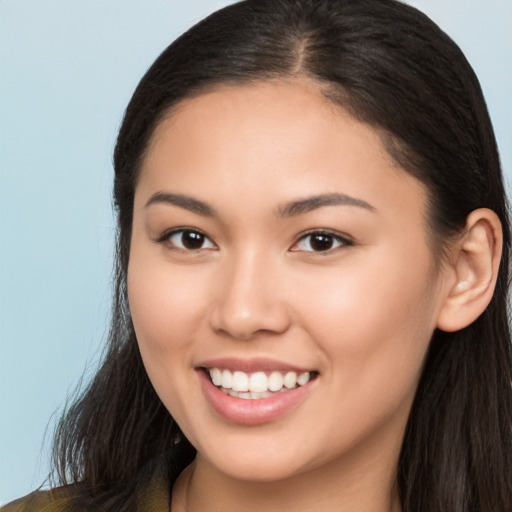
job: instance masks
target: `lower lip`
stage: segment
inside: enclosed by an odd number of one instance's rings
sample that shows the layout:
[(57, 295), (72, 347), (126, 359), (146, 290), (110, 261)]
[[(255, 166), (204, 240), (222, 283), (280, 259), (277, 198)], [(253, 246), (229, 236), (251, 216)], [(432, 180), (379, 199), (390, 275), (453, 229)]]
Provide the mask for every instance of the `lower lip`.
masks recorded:
[(289, 391), (277, 393), (271, 397), (259, 399), (243, 399), (230, 396), (219, 390), (210, 380), (204, 371), (200, 370), (198, 372), (204, 392), (213, 409), (224, 419), (231, 422), (243, 425), (257, 425), (267, 423), (278, 419), (283, 416), (301, 401), (305, 399), (311, 388), (313, 381)]

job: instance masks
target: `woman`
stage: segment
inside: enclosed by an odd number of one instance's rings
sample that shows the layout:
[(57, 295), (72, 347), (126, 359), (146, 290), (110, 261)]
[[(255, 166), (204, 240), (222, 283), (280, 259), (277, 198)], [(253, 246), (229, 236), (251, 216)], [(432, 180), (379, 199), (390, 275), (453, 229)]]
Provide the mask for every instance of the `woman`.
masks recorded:
[(140, 83), (128, 107), (115, 150), (115, 196), (119, 226), (116, 296), (108, 355), (89, 388), (61, 422), (56, 436), (55, 465), (61, 488), (29, 496), (5, 510), (243, 510), (507, 511), (512, 503), (512, 369), (507, 308), (509, 228), (498, 155), (490, 122), (476, 77), (456, 45), (420, 12), (393, 0), (248, 0), (219, 11), (176, 40), (157, 60)]

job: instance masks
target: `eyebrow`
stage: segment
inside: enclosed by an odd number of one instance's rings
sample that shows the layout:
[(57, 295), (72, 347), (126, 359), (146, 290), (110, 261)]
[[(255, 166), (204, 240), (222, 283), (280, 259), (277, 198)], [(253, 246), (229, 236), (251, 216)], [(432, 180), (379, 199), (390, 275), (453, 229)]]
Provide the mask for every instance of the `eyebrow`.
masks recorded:
[[(290, 202), (277, 209), (277, 216), (282, 217), (291, 217), (301, 215), (322, 207), (329, 206), (357, 206), (373, 212), (377, 209), (363, 200), (351, 197), (344, 194), (334, 193), (313, 196)], [(188, 210), (199, 215), (211, 217), (217, 216), (217, 212), (212, 206), (207, 203), (183, 194), (178, 194), (161, 192), (157, 192), (148, 200), (145, 206), (146, 207), (156, 204), (168, 204), (180, 207)]]
[(330, 194), (323, 194), (309, 197), (288, 203), (278, 209), (278, 216), (284, 217), (288, 217), (301, 215), (322, 207), (329, 206), (354, 206), (363, 208), (370, 211), (375, 212), (377, 209), (365, 201), (342, 194), (336, 193), (332, 193)]
[(155, 204), (168, 204), (180, 207), (200, 215), (211, 217), (216, 216), (217, 214), (214, 208), (205, 202), (192, 198), (192, 197), (180, 194), (157, 192), (148, 200), (145, 206), (146, 208)]

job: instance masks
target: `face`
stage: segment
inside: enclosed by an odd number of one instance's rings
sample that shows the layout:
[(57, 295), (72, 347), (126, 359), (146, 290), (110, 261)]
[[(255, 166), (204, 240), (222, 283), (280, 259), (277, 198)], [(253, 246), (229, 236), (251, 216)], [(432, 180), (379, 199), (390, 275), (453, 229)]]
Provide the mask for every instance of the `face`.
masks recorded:
[(268, 83), (222, 88), (182, 103), (156, 130), (143, 164), (136, 190), (128, 281), (130, 307), (143, 361), (156, 392), (198, 452), (198, 462), (237, 478), (266, 481), (356, 464), (376, 464), (396, 459), (429, 341), (442, 303), (443, 278), (429, 245), (425, 206), (427, 194), (420, 183), (395, 165), (384, 149), (377, 133), (326, 100), (313, 85), (302, 83)]

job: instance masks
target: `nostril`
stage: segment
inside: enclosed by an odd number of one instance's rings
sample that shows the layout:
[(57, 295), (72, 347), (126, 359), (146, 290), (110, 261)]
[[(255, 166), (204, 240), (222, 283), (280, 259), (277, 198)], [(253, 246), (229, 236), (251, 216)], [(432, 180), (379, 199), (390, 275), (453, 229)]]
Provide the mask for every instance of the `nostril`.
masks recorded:
[(251, 309), (247, 308), (242, 310), (240, 306), (237, 309), (233, 308), (229, 308), (225, 305), (218, 306), (216, 310), (212, 314), (210, 321), (211, 328), (218, 334), (243, 341), (249, 341), (255, 338), (263, 336), (270, 336), (283, 333), (290, 327), (290, 320), (287, 309), (278, 305), (272, 307), (269, 303), (269, 307), (255, 307)]

